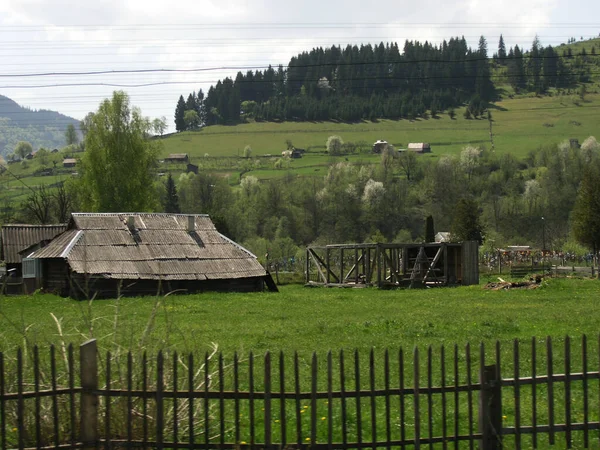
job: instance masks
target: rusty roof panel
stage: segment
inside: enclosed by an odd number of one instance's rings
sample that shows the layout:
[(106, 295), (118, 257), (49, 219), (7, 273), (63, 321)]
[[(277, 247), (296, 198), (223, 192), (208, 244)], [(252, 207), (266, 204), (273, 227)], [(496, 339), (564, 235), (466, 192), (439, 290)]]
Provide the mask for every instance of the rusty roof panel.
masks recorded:
[(55, 225), (4, 225), (1, 230), (2, 248), (2, 258), (7, 263), (21, 263), (22, 260), (19, 252), (27, 248), (44, 240), (49, 240), (66, 230), (66, 224), (57, 224)]

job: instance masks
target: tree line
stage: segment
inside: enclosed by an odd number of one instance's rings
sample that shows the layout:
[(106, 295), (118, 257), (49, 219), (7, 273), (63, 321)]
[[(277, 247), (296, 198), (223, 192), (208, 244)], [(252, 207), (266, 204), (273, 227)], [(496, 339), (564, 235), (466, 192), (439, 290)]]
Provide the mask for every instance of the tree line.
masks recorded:
[(497, 98), (497, 84), (510, 84), (518, 92), (534, 92), (541, 95), (551, 88), (565, 88), (576, 82), (589, 81), (589, 68), (585, 55), (574, 56), (564, 53), (561, 57), (552, 46), (543, 47), (536, 36), (530, 49), (527, 53), (517, 46), (507, 51), (502, 35), (492, 59), (488, 57), (488, 43), (482, 35), (476, 50), (470, 49), (464, 37), (445, 40), (439, 45), (406, 40), (401, 52), (397, 42), (325, 48), (315, 48), (291, 58), (287, 66), (269, 67), (263, 71), (238, 72), (235, 78), (225, 78), (209, 88), (205, 96), (202, 90), (190, 93), (186, 99), (181, 94), (175, 110), (175, 123), (177, 131), (192, 130), (204, 125), (235, 124), (248, 120), (265, 121), (306, 121), (339, 120), (347, 122), (380, 118), (409, 118), (425, 117), (466, 103), (485, 104)]

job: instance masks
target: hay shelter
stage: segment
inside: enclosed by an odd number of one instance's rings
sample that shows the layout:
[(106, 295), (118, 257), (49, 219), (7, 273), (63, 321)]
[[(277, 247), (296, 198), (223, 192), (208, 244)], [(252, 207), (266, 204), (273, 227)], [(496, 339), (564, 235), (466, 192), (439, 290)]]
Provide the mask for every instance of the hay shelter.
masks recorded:
[(23, 276), (35, 280), (34, 287), (57, 293), (61, 295), (81, 298), (163, 294), (169, 292), (236, 291), (259, 291), (263, 289), (265, 277), (269, 276), (253, 254), (217, 231), (208, 215), (197, 215), (139, 213), (73, 213), (66, 231), (57, 237), (45, 247), (35, 251), (24, 258), (24, 264), (30, 264), (30, 269)]

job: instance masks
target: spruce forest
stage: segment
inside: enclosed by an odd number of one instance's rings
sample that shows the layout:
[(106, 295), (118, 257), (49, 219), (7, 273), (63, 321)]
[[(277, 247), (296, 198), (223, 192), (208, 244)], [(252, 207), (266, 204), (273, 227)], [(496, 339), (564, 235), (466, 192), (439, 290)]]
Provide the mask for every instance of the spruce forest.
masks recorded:
[[(578, 82), (590, 81), (590, 67), (585, 64), (588, 54), (574, 55), (566, 50), (560, 55), (553, 46), (544, 47), (536, 36), (530, 50), (525, 52), (517, 46), (506, 50), (502, 35), (491, 63), (486, 38), (481, 35), (477, 50), (471, 49), (464, 38), (452, 38), (438, 46), (427, 42), (406, 41), (402, 51), (396, 42), (369, 45), (322, 48), (315, 48), (291, 58), (287, 67), (269, 67), (263, 71), (238, 72), (235, 79), (227, 78), (220, 80), (204, 94), (201, 90), (179, 98), (175, 111), (175, 122), (177, 131), (192, 129), (198, 125), (235, 124), (249, 120), (262, 121), (311, 121), (334, 120), (349, 122), (382, 118), (399, 119), (413, 119), (430, 114), (435, 117), (439, 112), (467, 103), (472, 114), (476, 117), (486, 108), (487, 103), (498, 98), (502, 93), (498, 87), (503, 84), (511, 85), (515, 92), (543, 94), (551, 88), (567, 88)], [(187, 111), (197, 112), (196, 120), (185, 117)]]

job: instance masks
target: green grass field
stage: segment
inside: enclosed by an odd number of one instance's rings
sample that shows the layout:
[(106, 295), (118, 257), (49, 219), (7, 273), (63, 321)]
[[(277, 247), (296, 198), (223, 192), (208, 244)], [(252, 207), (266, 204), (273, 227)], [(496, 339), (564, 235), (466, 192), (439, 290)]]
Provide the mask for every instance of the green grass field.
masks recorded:
[[(491, 146), (489, 136), (489, 124), (487, 120), (466, 120), (459, 109), (456, 119), (452, 120), (446, 114), (442, 114), (436, 119), (410, 121), (406, 120), (395, 121), (385, 120), (352, 124), (328, 122), (318, 123), (295, 122), (279, 123), (252, 123), (233, 126), (210, 126), (198, 132), (186, 132), (170, 136), (162, 140), (164, 146), (163, 155), (178, 152), (188, 153), (192, 159), (197, 161), (207, 153), (211, 156), (233, 156), (242, 155), (245, 145), (251, 145), (254, 156), (270, 154), (278, 157), (285, 148), (285, 140), (290, 139), (298, 148), (319, 147), (324, 150), (327, 137), (334, 134), (340, 135), (344, 141), (372, 143), (378, 139), (383, 139), (401, 148), (412, 142), (430, 142), (434, 155), (458, 154), (467, 144)], [(492, 110), (495, 151), (499, 153), (511, 153), (520, 158), (541, 145), (557, 143), (568, 138), (577, 138), (581, 141), (598, 131), (598, 109), (600, 105), (600, 95), (593, 93), (587, 95), (585, 101), (581, 101), (574, 90), (570, 95), (558, 95), (538, 98), (534, 97), (508, 99), (498, 102)]]
[[(0, 349), (11, 350), (24, 343), (23, 339), (45, 345), (63, 340), (77, 344), (93, 336), (104, 342), (116, 342), (127, 348), (136, 348), (143, 339), (154, 347), (172, 347), (181, 351), (208, 349), (214, 343), (229, 355), (234, 351), (300, 351), (306, 355), (313, 350), (322, 353), (330, 349), (350, 349), (391, 348), (447, 344), (500, 340), (506, 342), (515, 338), (528, 339), (532, 336), (594, 335), (598, 330), (600, 283), (596, 280), (550, 279), (544, 287), (536, 290), (486, 291), (479, 286), (423, 290), (327, 289), (310, 289), (295, 285), (282, 287), (281, 293), (226, 294), (222, 293), (176, 296), (164, 298), (124, 298), (120, 300), (99, 300), (89, 303), (43, 294), (21, 297), (5, 297), (0, 299)], [(60, 321), (63, 335), (61, 339), (52, 314)], [(154, 317), (150, 330), (146, 329), (153, 313)]]
[[(357, 349), (360, 356), (360, 389), (370, 390), (368, 354), (374, 350), (375, 386), (383, 387), (383, 349), (390, 349), (390, 374), (393, 386), (398, 384), (398, 349), (404, 348), (405, 386), (413, 386), (413, 346), (420, 348), (421, 387), (427, 385), (427, 346), (432, 345), (434, 387), (440, 384), (440, 346), (446, 347), (446, 383), (453, 384), (453, 345), (457, 344), (461, 383), (465, 382), (467, 361), (471, 362), (473, 381), (477, 379), (479, 364), (479, 343), (484, 342), (488, 350), (486, 364), (494, 362), (493, 343), (500, 340), (503, 377), (513, 376), (513, 339), (521, 340), (520, 374), (528, 377), (531, 369), (531, 337), (536, 336), (538, 375), (546, 373), (544, 339), (548, 334), (554, 338), (554, 373), (562, 373), (565, 365), (565, 334), (573, 336), (571, 370), (576, 373), (582, 368), (580, 340), (583, 333), (589, 334), (588, 367), (598, 367), (597, 318), (600, 312), (600, 281), (588, 279), (550, 279), (538, 290), (487, 291), (478, 286), (424, 290), (327, 289), (285, 285), (279, 294), (210, 294), (82, 302), (40, 294), (29, 297), (5, 297), (0, 299), (0, 349), (6, 353), (6, 367), (13, 367), (16, 346), (26, 347), (26, 377), (31, 373), (31, 344), (40, 344), (42, 361), (46, 365), (48, 344), (56, 344), (62, 371), (62, 341), (78, 344), (91, 337), (98, 339), (103, 363), (106, 349), (112, 350), (113, 386), (124, 384), (123, 351), (130, 349), (134, 352), (135, 379), (138, 384), (142, 352), (147, 350), (151, 363), (150, 374), (154, 373), (153, 357), (159, 349), (166, 349), (170, 359), (173, 350), (195, 353), (199, 357), (215, 348), (223, 351), (226, 365), (225, 390), (232, 390), (231, 358), (235, 350), (241, 355), (240, 390), (248, 389), (248, 353), (254, 351), (255, 388), (259, 393), (263, 386), (263, 356), (266, 351), (274, 352), (272, 379), (278, 381), (279, 367), (277, 351), (285, 351), (287, 389), (293, 391), (293, 350), (299, 353), (300, 390), (310, 392), (311, 355), (314, 350), (319, 360), (317, 389), (326, 390), (326, 352), (333, 349), (333, 389), (339, 389), (338, 349), (346, 349), (346, 383), (349, 391), (356, 386), (353, 350)], [(317, 441), (322, 442), (327, 438), (327, 422), (332, 420), (335, 441), (340, 441), (340, 403), (335, 399), (330, 417), (327, 402), (318, 401)], [(515, 425), (516, 406), (507, 387), (503, 395), (503, 422), (505, 426)], [(571, 390), (573, 419), (581, 422), (582, 391), (579, 383)], [(531, 405), (530, 389), (523, 387), (521, 394), (521, 416), (523, 424), (530, 423)], [(547, 390), (541, 385), (538, 390), (538, 424), (547, 422)], [(385, 407), (383, 399), (378, 399), (375, 414), (379, 439), (385, 439)], [(564, 390), (562, 384), (555, 382), (556, 422), (564, 421)], [(363, 415), (362, 428), (366, 440), (371, 438), (369, 398), (362, 400)], [(255, 405), (256, 439), (261, 443), (264, 422), (260, 399)], [(287, 440), (295, 440), (294, 416), (296, 407), (293, 399), (285, 404), (290, 423)], [(442, 414), (436, 397), (432, 418), (434, 436), (441, 434)], [(249, 441), (247, 404), (243, 403), (239, 419), (243, 428), (240, 441)], [(467, 432), (467, 395), (462, 393), (460, 399), (460, 429)], [(310, 429), (310, 402), (303, 400), (301, 421), (304, 432)], [(412, 399), (406, 399), (407, 436), (413, 435), (413, 414)], [(352, 436), (356, 431), (355, 401), (349, 401), (348, 430)], [(540, 434), (540, 448), (564, 448), (564, 435), (557, 432), (557, 447), (547, 446), (547, 435)], [(273, 439), (279, 440), (278, 408), (275, 404), (272, 417)], [(429, 418), (424, 397), (420, 414), (424, 428)], [(582, 448), (582, 433), (574, 432), (573, 448)], [(597, 383), (590, 382), (589, 398), (598, 399)], [(392, 398), (393, 423), (398, 421), (398, 401)], [(450, 395), (447, 418), (451, 428), (454, 403)], [(597, 407), (595, 402), (590, 411), (590, 420), (597, 420)], [(232, 405), (229, 401), (225, 418), (231, 420)], [(183, 364), (180, 376), (183, 389), (186, 375)], [(531, 438), (523, 437), (523, 448), (529, 448)], [(464, 351), (467, 343), (472, 345), (469, 359)], [(505, 445), (513, 447), (513, 437), (506, 437)], [(210, 370), (216, 370), (216, 362), (213, 357)], [(228, 429), (226, 439), (233, 440), (232, 432)], [(201, 380), (205, 373), (199, 370), (197, 377)], [(398, 436), (396, 426), (391, 434)], [(212, 427), (217, 427), (216, 415)]]

